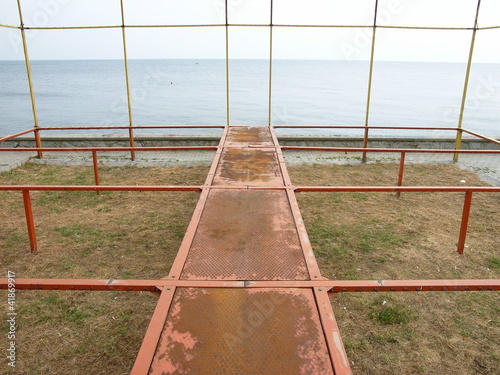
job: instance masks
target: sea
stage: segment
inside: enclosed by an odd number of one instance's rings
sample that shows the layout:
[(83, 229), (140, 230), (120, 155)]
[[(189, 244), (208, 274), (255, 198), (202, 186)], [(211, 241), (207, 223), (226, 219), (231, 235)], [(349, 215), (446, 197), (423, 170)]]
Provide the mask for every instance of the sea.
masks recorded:
[[(351, 61), (273, 60), (271, 75), (269, 60), (229, 60), (229, 124), (234, 125), (267, 125), (269, 120), (269, 105), (271, 101), (271, 124), (276, 125), (302, 125), (304, 129), (277, 129), (280, 134), (327, 134), (335, 136), (362, 136), (362, 130), (344, 129), (314, 129), (306, 127), (313, 125), (357, 126), (365, 124), (369, 73), (369, 61)], [(227, 121), (226, 65), (224, 60), (130, 60), (129, 65), (132, 117), (134, 125), (225, 125)], [(107, 126), (125, 126), (129, 124), (125, 69), (123, 60), (66, 60), (62, 61), (31, 61), (31, 67), (39, 125), (45, 127)], [(455, 127), (458, 123), (467, 65), (459, 63), (387, 62), (375, 61), (374, 66), (368, 122), (372, 126)], [(500, 137), (500, 64), (472, 64), (463, 124), (464, 128), (493, 137)], [(34, 125), (27, 76), (24, 61), (0, 61), (0, 135), (13, 134), (30, 128)], [(403, 137), (454, 136), (454, 131), (374, 130), (370, 134), (374, 136)], [(218, 131), (205, 129), (164, 130), (140, 129), (135, 134), (206, 134)], [(78, 133), (75, 129), (56, 132), (62, 134)], [(105, 132), (119, 134), (119, 129)], [(84, 134), (93, 134), (88, 129)], [(271, 81), (271, 97), (269, 91)]]

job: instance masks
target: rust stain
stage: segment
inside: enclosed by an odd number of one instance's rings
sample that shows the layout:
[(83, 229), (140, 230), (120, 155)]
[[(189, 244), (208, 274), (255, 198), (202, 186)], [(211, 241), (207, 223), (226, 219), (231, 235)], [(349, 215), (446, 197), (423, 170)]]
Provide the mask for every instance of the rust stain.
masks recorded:
[(232, 127), (229, 129), (225, 144), (228, 146), (237, 145), (241, 145), (258, 144), (264, 146), (269, 146), (273, 145), (272, 137), (270, 131), (268, 127), (262, 127), (252, 126), (250, 127)]
[(258, 149), (254, 148), (250, 149), (226, 148), (223, 152), (221, 158), (220, 163), (215, 175), (214, 182), (215, 186), (227, 185), (256, 186), (283, 186), (283, 182), (276, 154), (274, 150)]
[(149, 374), (298, 374), (334, 374), (331, 365), (312, 291), (305, 289), (257, 289), (253, 290), (237, 289), (198, 289), (179, 288), (174, 298), (172, 310), (168, 317)]

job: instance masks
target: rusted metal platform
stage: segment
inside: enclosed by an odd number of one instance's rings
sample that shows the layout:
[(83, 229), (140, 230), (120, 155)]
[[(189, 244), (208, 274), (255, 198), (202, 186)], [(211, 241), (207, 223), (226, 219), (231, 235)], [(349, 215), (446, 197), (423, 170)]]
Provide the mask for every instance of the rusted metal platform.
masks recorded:
[[(16, 279), (16, 289), (34, 290), (150, 291), (160, 297), (131, 373), (135, 375), (162, 374), (352, 374), (329, 298), (331, 294), (347, 292), (379, 292), (500, 290), (500, 279), (468, 280), (327, 280), (321, 276), (294, 193), (312, 191), (391, 191), (396, 193), (421, 191), (464, 192), (465, 198), (457, 252), (463, 253), (472, 192), (500, 192), (498, 187), (401, 186), (405, 152), (473, 152), (461, 150), (391, 150), (402, 153), (398, 186), (292, 186), (281, 150), (292, 148), (279, 146), (273, 127), (256, 127), (226, 126), (205, 183), (201, 186), (99, 186), (96, 152), (104, 150), (97, 148), (83, 149), (92, 152), (96, 186), (46, 186), (16, 185), (0, 186), (0, 190), (22, 191), (31, 250), (37, 251), (35, 228), (29, 191), (44, 190), (65, 191), (197, 191), (201, 194), (177, 256), (168, 275), (156, 280), (31, 279)], [(4, 278), (0, 280), (0, 290), (9, 288), (9, 280)], [(362, 148), (357, 151), (370, 152), (375, 149)], [(493, 153), (499, 151), (479, 151)]]
[[(164, 288), (132, 373), (140, 374), (349, 374), (350, 370), (326, 290), (306, 284), (321, 278), (302, 220), (277, 139), (271, 127), (231, 127), (225, 130), (210, 172), (191, 222), (169, 276), (164, 279), (202, 282), (199, 287), (178, 287)], [(244, 288), (220, 287), (221, 280), (244, 282)], [(276, 281), (296, 281), (292, 286), (276, 287)], [(250, 287), (250, 282), (261, 281), (258, 288)]]

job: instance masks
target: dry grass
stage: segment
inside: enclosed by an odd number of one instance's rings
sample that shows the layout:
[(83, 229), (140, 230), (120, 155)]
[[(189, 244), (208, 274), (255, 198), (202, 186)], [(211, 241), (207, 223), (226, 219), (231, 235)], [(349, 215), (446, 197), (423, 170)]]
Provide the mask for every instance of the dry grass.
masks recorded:
[[(460, 257), (455, 251), (464, 194), (406, 193), (399, 199), (388, 193), (300, 193), (298, 199), (323, 275), (331, 279), (498, 278), (500, 271), (499, 247), (500, 229), (499, 220), (500, 194), (474, 194), (466, 253)], [(36, 255), (30, 253), (20, 192), (2, 192), (0, 239), (1, 272), (15, 271), (18, 277), (71, 278), (158, 278), (167, 275), (198, 197), (197, 193), (101, 193), (33, 192), (32, 196), (40, 250)], [(495, 374), (500, 360), (499, 293), (418, 293), (340, 294), (331, 299), (355, 374)], [(14, 374), (128, 374), (133, 363), (157, 300), (151, 293), (121, 292), (24, 292), (17, 293), (19, 319), (18, 334), (18, 362)], [(387, 165), (355, 166), (306, 166), (289, 168), (294, 184), (317, 185), (393, 184), (397, 177), (397, 166)], [(148, 184), (194, 185), (203, 183), (208, 167), (182, 168), (101, 168), (103, 184)], [(92, 169), (28, 164), (10, 173), (0, 176), (0, 184), (92, 184)], [(405, 181), (406, 185), (459, 185), (461, 179), (472, 185), (482, 185), (475, 175), (450, 166), (407, 166)]]
[[(61, 278), (146, 279), (166, 277), (170, 269), (199, 195), (193, 192), (117, 192), (96, 194), (88, 192), (31, 192), (39, 247), (39, 253), (30, 254), (21, 193), (17, 192), (1, 192), (0, 197), (2, 201), (0, 236), (0, 252), (3, 276), (9, 270), (14, 271), (17, 277), (30, 278)], [(14, 374), (127, 374), (131, 368), (158, 298), (147, 292), (40, 292), (22, 291), (17, 294), (19, 319), (17, 343), (17, 365)], [(207, 167), (179, 168), (132, 168), (101, 168), (101, 184), (174, 185), (202, 184), (208, 172)], [(0, 176), (0, 184), (93, 184), (93, 171), (86, 167), (65, 167), (28, 164), (21, 168)], [(0, 374), (7, 368), (2, 364)], [(8, 326), (2, 324), (2, 333)], [(2, 302), (6, 300), (2, 291)]]
[[(464, 195), (452, 193), (404, 193), (399, 200), (393, 193), (300, 193), (297, 198), (323, 275), (332, 279), (405, 279), (500, 278), (500, 193), (474, 193), (465, 255), (456, 254), (456, 249)], [(437, 293), (384, 293), (340, 294), (331, 299), (349, 357), (353, 362), (353, 370), (357, 374), (499, 374), (500, 358), (500, 297), (499, 292)], [(354, 166), (305, 166), (289, 168), (293, 183), (299, 185), (393, 185), (397, 179), (397, 165), (374, 164)], [(466, 180), (466, 185), (485, 185), (475, 175), (452, 166), (428, 166), (416, 165), (406, 167), (405, 185), (462, 185), (461, 180)]]

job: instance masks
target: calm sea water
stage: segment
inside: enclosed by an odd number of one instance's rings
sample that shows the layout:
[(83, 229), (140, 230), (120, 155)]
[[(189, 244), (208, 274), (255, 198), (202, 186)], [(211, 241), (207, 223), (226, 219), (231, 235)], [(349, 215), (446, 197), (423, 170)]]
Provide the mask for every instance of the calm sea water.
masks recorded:
[[(134, 125), (224, 125), (226, 121), (226, 103), (225, 62), (221, 60), (130, 60), (129, 65)], [(278, 60), (273, 63), (272, 86), (272, 124), (277, 125), (364, 125), (369, 64), (364, 62)], [(75, 126), (128, 125), (128, 115), (123, 61), (102, 60), (98, 61), (32, 61), (32, 71), (40, 126)], [(431, 63), (375, 62), (369, 121), (370, 125), (452, 127), (457, 125), (466, 68), (465, 64)], [(230, 124), (235, 125), (266, 125), (268, 121), (269, 90), (269, 63), (263, 60), (230, 60)], [(500, 136), (500, 64), (474, 64), (472, 71), (463, 127), (491, 136)], [(33, 121), (25, 67), (23, 61), (0, 61), (0, 134), (9, 134), (31, 128)], [(425, 132), (377, 131), (373, 135), (454, 135), (441, 131)], [(330, 134), (357, 135), (362, 131), (330, 130)], [(305, 133), (324, 133), (328, 131), (309, 129)], [(197, 134), (210, 131), (195, 130)], [(280, 133), (293, 133), (289, 129)], [(171, 129), (162, 133), (173, 133)]]

